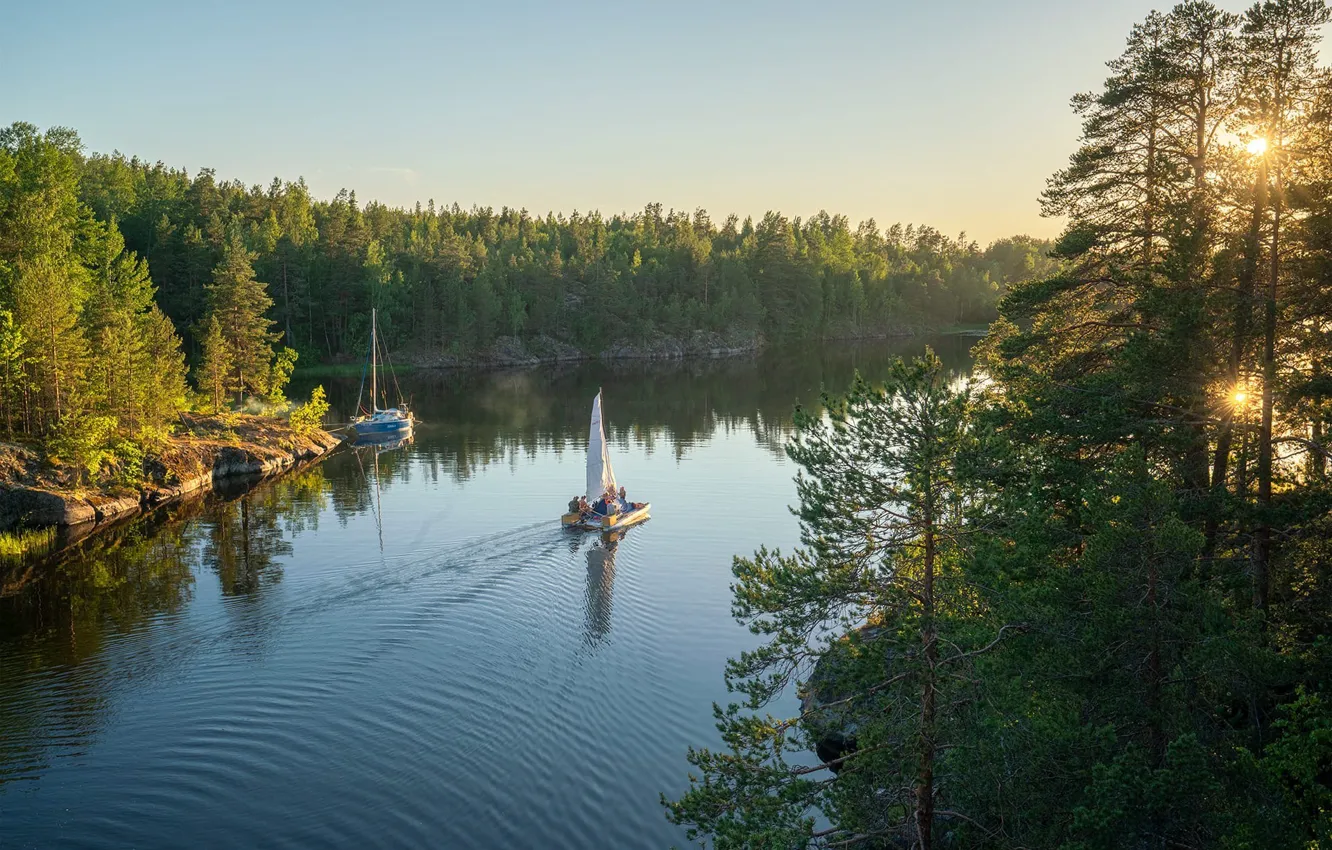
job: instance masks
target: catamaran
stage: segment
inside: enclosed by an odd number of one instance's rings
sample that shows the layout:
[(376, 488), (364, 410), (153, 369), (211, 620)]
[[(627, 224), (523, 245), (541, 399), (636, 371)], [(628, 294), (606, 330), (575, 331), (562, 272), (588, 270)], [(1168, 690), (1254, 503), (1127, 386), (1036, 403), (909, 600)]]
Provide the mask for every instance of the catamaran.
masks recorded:
[[(370, 408), (361, 407), (361, 392), (358, 392), (357, 408), (362, 414), (351, 424), (359, 439), (390, 440), (400, 440), (410, 435), (414, 422), (413, 416), (401, 398), (399, 389), (399, 406), (385, 409), (377, 407), (379, 396), (378, 367), (377, 312), (372, 308), (372, 318), (370, 356), (368, 364), (371, 382)], [(361, 387), (363, 392), (365, 375), (363, 371)]]
[(629, 503), (620, 495), (624, 489), (618, 488), (611, 464), (602, 419), (601, 391), (593, 401), (589, 437), (586, 473), (586, 494), (569, 502), (569, 512), (563, 515), (562, 523), (565, 527), (591, 531), (612, 532), (622, 530), (649, 518), (650, 503)]

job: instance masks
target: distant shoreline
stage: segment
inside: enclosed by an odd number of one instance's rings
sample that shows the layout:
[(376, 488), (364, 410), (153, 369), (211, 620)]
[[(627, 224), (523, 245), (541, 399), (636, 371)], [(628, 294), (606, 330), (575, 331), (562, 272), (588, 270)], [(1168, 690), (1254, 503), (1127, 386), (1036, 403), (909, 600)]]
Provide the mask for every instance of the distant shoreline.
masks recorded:
[[(403, 373), (423, 371), (478, 371), (583, 362), (681, 361), (727, 359), (756, 355), (771, 346), (761, 334), (728, 336), (700, 331), (687, 340), (666, 335), (645, 343), (617, 342), (598, 352), (587, 352), (568, 343), (541, 336), (528, 340), (512, 337), (500, 337), (492, 346), (477, 352), (399, 352), (392, 358), (396, 370)], [(986, 325), (959, 325), (940, 328), (907, 326), (874, 332), (835, 333), (810, 341), (822, 344), (903, 339), (922, 336), (947, 336), (984, 337), (989, 330)], [(304, 379), (331, 378), (356, 378), (362, 374), (363, 365), (358, 363), (319, 364), (296, 371), (296, 377)]]

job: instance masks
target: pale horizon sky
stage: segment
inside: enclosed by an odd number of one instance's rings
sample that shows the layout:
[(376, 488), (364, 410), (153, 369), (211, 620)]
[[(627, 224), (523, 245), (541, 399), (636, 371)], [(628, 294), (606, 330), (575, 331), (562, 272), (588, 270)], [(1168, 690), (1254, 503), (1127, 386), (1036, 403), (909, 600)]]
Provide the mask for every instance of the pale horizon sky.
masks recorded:
[(1019, 233), (1053, 237), (1060, 223), (1040, 218), (1037, 199), (1046, 179), (1073, 152), (1079, 129), (1068, 98), (1099, 85), (1135, 21), (1166, 3), (1143, 0), (902, 3), (830, 0), (817, 6), (784, 2), (673, 3), (466, 4), (393, 0), (375, 5), (303, 2), (184, 4), (139, 0), (107, 5), (50, 0), (12, 6), (0, 35), (0, 73), (10, 82), (0, 100), (0, 121), (74, 127), (89, 151), (113, 151), (253, 184), (304, 176), (316, 198), (331, 198), (341, 187), (397, 207), (426, 201), (546, 211), (633, 212), (654, 201), (670, 208), (759, 217), (769, 209), (804, 218), (823, 209), (852, 219), (925, 224), (984, 242)]

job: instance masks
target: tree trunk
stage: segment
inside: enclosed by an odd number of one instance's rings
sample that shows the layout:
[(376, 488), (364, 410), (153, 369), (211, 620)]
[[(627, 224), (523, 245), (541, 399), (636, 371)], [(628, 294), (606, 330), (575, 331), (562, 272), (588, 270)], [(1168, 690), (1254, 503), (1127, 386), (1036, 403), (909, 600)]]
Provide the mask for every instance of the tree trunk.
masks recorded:
[[(1227, 372), (1229, 393), (1239, 389), (1239, 380), (1251, 322), (1257, 274), (1260, 260), (1262, 217), (1267, 204), (1267, 168), (1265, 159), (1260, 163), (1259, 174), (1255, 181), (1254, 202), (1249, 231), (1245, 241), (1245, 259), (1240, 271), (1233, 321), (1231, 349)], [(1235, 413), (1233, 407), (1224, 417), (1218, 437), (1215, 451), (1212, 478), (1212, 492), (1219, 499), (1225, 490), (1233, 439)], [(1214, 555), (1219, 535), (1219, 506), (1214, 505), (1210, 511), (1205, 530), (1204, 561), (1210, 561)]]
[(1264, 329), (1263, 378), (1262, 409), (1259, 436), (1258, 473), (1259, 526), (1256, 533), (1254, 568), (1254, 600), (1256, 608), (1265, 613), (1268, 607), (1272, 542), (1271, 513), (1273, 462), (1273, 414), (1276, 373), (1275, 349), (1277, 325), (1277, 299), (1280, 262), (1280, 233), (1282, 210), (1282, 175), (1278, 167), (1273, 195), (1273, 219)]
[(291, 305), (289, 291), (287, 271), (287, 260), (284, 254), (282, 261), (283, 294), (284, 300), (284, 316), (285, 324), (286, 344), (290, 345), (294, 345), (294, 338), (292, 334), (291, 319)]
[(936, 627), (934, 621), (934, 579), (936, 548), (932, 494), (926, 498), (924, 517), (924, 557), (921, 600), (922, 608), (921, 640), (925, 662), (925, 674), (922, 695), (920, 737), (920, 764), (916, 795), (916, 814), (921, 850), (931, 850), (933, 843), (932, 831), (934, 816), (934, 793), (933, 770), (935, 758), (936, 686), (935, 678), (938, 659)]

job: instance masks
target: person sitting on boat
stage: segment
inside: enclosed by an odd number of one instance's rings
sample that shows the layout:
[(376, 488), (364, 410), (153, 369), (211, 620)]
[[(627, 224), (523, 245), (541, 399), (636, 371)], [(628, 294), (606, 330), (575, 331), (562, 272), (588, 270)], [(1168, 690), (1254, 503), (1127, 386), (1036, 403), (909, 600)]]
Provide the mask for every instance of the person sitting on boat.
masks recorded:
[(630, 502), (627, 498), (626, 490), (624, 486), (620, 486), (618, 493), (618, 503), (621, 511), (627, 513), (637, 510), (643, 507), (643, 503)]
[(579, 514), (585, 516), (592, 512), (592, 507), (588, 502), (585, 496), (580, 495), (577, 501)]

